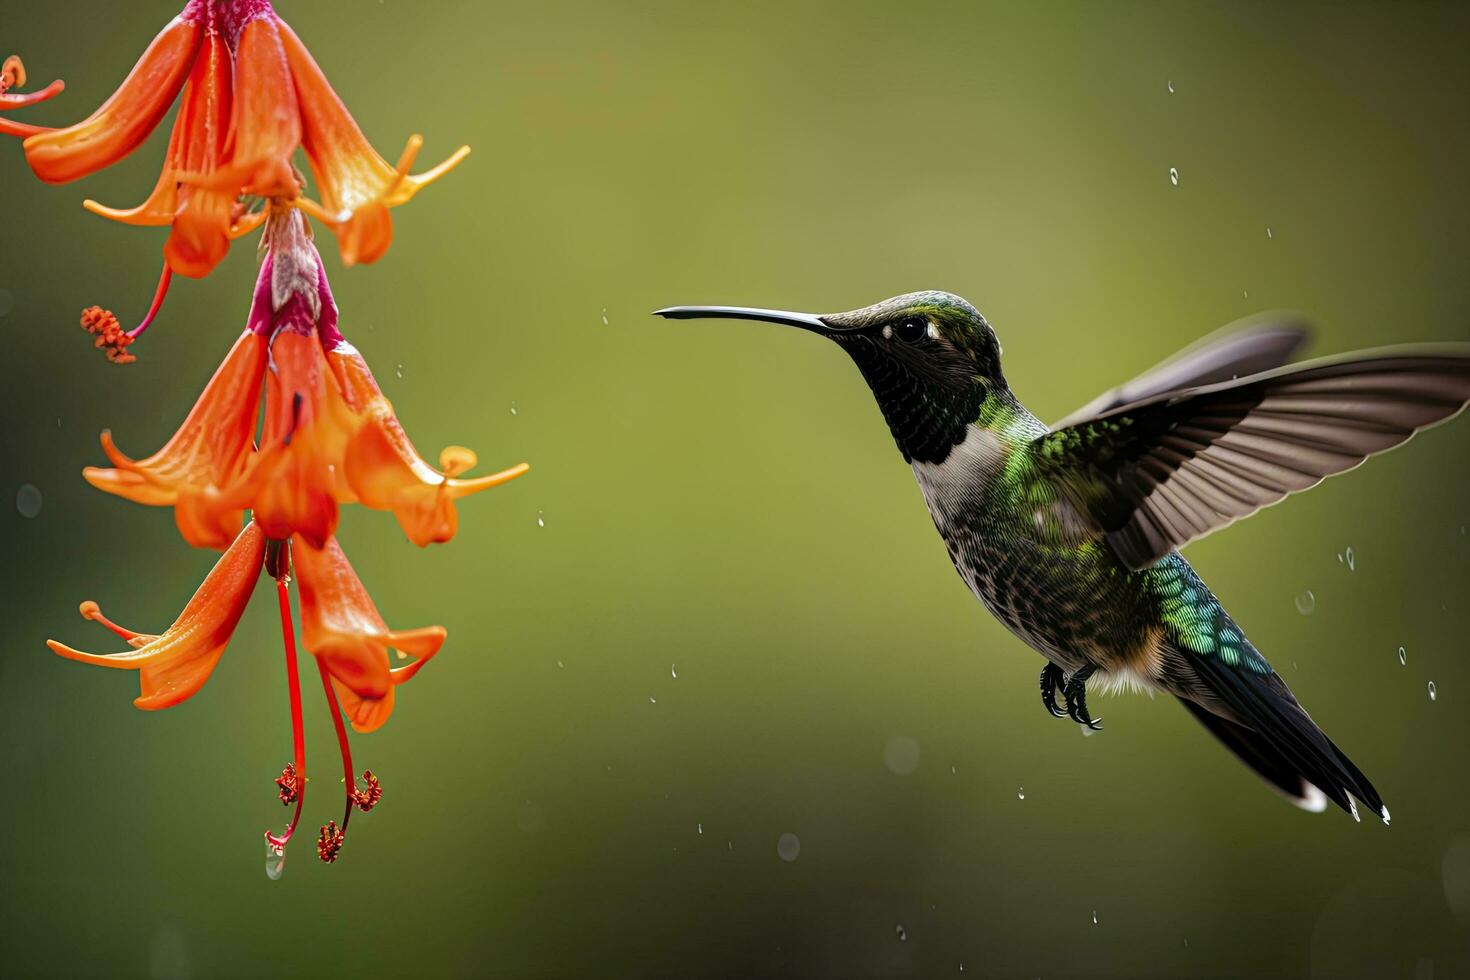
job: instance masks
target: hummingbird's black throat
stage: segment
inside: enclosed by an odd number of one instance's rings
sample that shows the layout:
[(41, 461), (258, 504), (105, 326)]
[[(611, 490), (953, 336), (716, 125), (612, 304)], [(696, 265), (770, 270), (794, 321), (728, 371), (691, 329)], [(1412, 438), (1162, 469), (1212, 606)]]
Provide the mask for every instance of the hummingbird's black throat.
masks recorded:
[(880, 349), (876, 341), (862, 334), (837, 334), (830, 335), (852, 358), (872, 390), (898, 447), (907, 462), (942, 464), (954, 447), (966, 440), (969, 425), (981, 416), (981, 408), (990, 393), (989, 383), (977, 376), (935, 378), (922, 375), (907, 363)]

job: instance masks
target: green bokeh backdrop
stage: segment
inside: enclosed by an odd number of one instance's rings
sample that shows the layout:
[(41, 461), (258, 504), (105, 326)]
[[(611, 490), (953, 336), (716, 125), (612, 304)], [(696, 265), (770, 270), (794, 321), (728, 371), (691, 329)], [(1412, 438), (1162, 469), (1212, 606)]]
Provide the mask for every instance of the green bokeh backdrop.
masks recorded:
[[(242, 326), (255, 267), (252, 239), (204, 282), (181, 281), (132, 366), (106, 365), (74, 323), (77, 308), (98, 301), (134, 319), (152, 291), (162, 234), (105, 223), (80, 209), (83, 196), (130, 206), (153, 185), (165, 133), (111, 172), (59, 189), (33, 180), (13, 140), (0, 144), (0, 327), (9, 379), (0, 394), (3, 819), (1, 970), (18, 975), (943, 976), (1329, 976), (1452, 977), (1470, 972), (1470, 659), (1466, 659), (1470, 424), (1462, 420), (1191, 548), (1188, 555), (1321, 722), (1374, 779), (1394, 811), (1393, 827), (1296, 812), (1268, 793), (1164, 697), (1102, 704), (1108, 731), (1087, 740), (1036, 704), (1037, 658), (988, 617), (952, 572), (913, 483), (854, 369), (820, 339), (763, 325), (659, 322), (647, 311), (672, 302), (733, 302), (830, 311), (925, 287), (965, 294), (998, 326), (1012, 383), (1037, 414), (1053, 418), (1221, 324), (1257, 310), (1290, 306), (1319, 320), (1318, 354), (1406, 340), (1470, 339), (1469, 15), (1438, 5), (677, 3), (283, 3), (279, 4), (386, 157), (421, 130), (428, 162), (467, 141), (475, 154), (396, 215), (395, 245), (378, 265), (343, 270), (328, 236), (322, 246), (350, 338), (364, 351), (421, 448), (467, 443), (490, 468), (530, 459), (530, 476), (466, 503), (452, 544), (418, 551), (386, 514), (347, 512), (340, 538), (391, 624), (449, 628), (443, 654), (403, 691), (392, 723), (354, 746), (387, 791), (330, 868), (301, 841), (278, 883), (262, 874), (261, 830), (284, 821), (271, 782), (291, 750), (278, 627), (264, 586), (206, 689), (160, 715), (134, 710), (135, 678), (51, 657), (47, 636), (102, 651), (110, 638), (75, 613), (88, 596), (136, 629), (166, 627), (213, 560), (182, 545), (167, 514), (96, 494), (78, 478), (105, 426), (138, 455), (166, 439)], [(0, 16), (0, 53), (21, 52), (37, 82), (64, 75), (67, 93), (21, 119), (72, 121), (102, 100), (173, 10), (150, 2), (7, 4)], [(330, 724), (308, 682), (309, 828), (339, 812)], [(885, 767), (884, 746), (905, 735), (921, 749), (910, 776)], [(27, 482), (44, 495), (34, 520), (9, 503)], [(794, 863), (776, 854), (784, 833), (802, 842)]]

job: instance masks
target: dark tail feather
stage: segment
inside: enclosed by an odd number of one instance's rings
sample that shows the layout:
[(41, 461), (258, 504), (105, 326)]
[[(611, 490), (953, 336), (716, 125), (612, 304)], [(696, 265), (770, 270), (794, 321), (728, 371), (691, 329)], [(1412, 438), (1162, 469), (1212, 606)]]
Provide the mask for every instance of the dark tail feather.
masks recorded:
[(1322, 809), (1321, 795), (1357, 817), (1352, 798), (1356, 798), (1387, 823), (1389, 814), (1373, 785), (1308, 716), (1279, 677), (1258, 675), (1205, 657), (1193, 658), (1196, 673), (1236, 720), (1224, 718), (1195, 703), (1181, 699), (1190, 712), (1233, 753), (1297, 805), (1314, 810)]
[(1227, 748), (1269, 784), (1295, 805), (1313, 812), (1319, 812), (1327, 806), (1327, 796), (1303, 777), (1296, 767), (1257, 733), (1215, 714), (1188, 699), (1180, 698), (1180, 703)]

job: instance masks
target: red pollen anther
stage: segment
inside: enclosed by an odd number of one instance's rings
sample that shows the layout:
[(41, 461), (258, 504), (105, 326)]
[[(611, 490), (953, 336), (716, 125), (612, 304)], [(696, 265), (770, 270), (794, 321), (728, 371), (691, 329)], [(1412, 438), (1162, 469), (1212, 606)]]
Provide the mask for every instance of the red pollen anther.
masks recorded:
[(90, 333), (96, 336), (95, 347), (106, 350), (109, 361), (120, 364), (130, 363), (136, 360), (135, 356), (126, 352), (125, 348), (132, 343), (133, 338), (121, 329), (115, 314), (96, 305), (83, 310), (80, 319), (81, 326)]
[(283, 805), (288, 805), (296, 801), (300, 795), (298, 791), (299, 779), (294, 763), (288, 763), (284, 768), (281, 775), (274, 781), (278, 787), (281, 801)]
[(318, 856), (325, 863), (332, 863), (336, 860), (345, 841), (345, 831), (337, 827), (336, 821), (330, 821), (327, 825), (321, 826), (317, 846)]
[[(277, 850), (283, 849), (294, 833), (302, 811), (306, 785), (304, 731), (294, 628), (291, 612), (287, 580), (279, 578), (276, 583), (285, 650), (293, 739), (294, 760), (287, 770), (295, 773), (295, 809), (290, 824), (283, 835), (275, 835), (267, 830), (266, 839)], [(281, 798), (286, 802), (284, 785)]]
[(132, 363), (137, 358), (125, 349), (144, 332), (156, 317), (168, 292), (172, 276), (172, 269), (165, 263), (150, 308), (141, 322), (130, 330), (123, 330), (115, 314), (98, 306), (91, 306), (81, 312), (81, 326), (96, 337), (95, 347), (106, 350), (109, 361), (120, 364)]
[(349, 794), (354, 805), (363, 812), (368, 812), (381, 800), (382, 792), (380, 781), (370, 770), (365, 770), (361, 777), (365, 784), (365, 788), (361, 789), (354, 788)]

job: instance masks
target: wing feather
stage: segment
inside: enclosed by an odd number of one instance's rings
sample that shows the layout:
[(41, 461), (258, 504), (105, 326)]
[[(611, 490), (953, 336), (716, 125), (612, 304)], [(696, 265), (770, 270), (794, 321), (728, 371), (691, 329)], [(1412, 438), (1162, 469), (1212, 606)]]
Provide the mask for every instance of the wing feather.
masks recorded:
[[(1035, 447), (1039, 473), (1070, 493), (1076, 504), (1094, 519), (1120, 556), (1133, 567), (1144, 567), (1193, 540), (1406, 441), (1418, 430), (1455, 416), (1470, 400), (1470, 345), (1392, 348), (1311, 362), (1179, 391), (1162, 391), (1040, 436)], [(1218, 350), (1209, 363), (1221, 363)]]
[(1058, 429), (1105, 414), (1119, 407), (1141, 401), (1162, 393), (1206, 385), (1255, 374), (1285, 365), (1310, 337), (1310, 328), (1306, 321), (1292, 314), (1272, 313), (1243, 320), (1224, 327), (1126, 383), (1106, 392), (1053, 425)]

